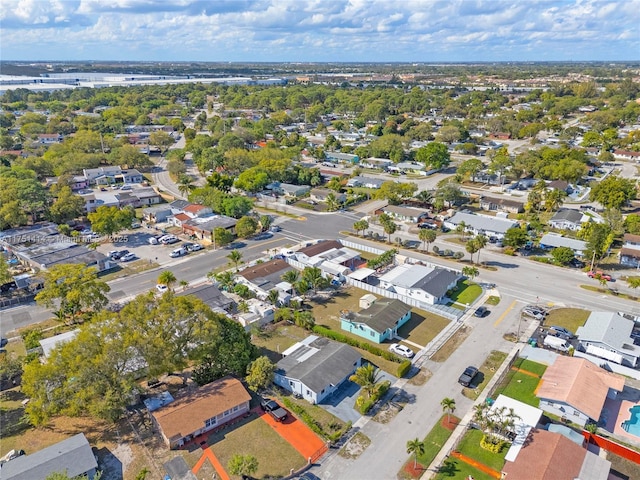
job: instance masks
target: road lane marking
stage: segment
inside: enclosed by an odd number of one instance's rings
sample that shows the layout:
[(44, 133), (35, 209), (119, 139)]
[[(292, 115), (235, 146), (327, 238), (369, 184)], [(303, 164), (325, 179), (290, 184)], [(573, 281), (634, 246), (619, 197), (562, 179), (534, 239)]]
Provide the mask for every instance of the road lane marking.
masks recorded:
[(514, 308), (517, 303), (517, 300), (514, 300), (511, 304), (501, 316), (495, 321), (493, 326), (496, 327), (501, 323), (510, 311)]

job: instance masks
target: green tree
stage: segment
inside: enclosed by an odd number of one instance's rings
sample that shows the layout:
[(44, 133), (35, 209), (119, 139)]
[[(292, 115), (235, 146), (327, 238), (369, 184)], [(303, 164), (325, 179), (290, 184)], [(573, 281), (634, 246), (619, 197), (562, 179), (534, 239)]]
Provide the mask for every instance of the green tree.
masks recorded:
[(168, 172), (175, 177), (186, 174), (187, 168), (183, 160), (176, 159), (172, 159), (167, 162), (166, 168)]
[(388, 236), (388, 242), (391, 242), (391, 235), (397, 231), (398, 225), (389, 218), (381, 216), (381, 223), (384, 231)]
[(167, 133), (163, 131), (152, 132), (149, 136), (149, 143), (150, 145), (158, 147), (160, 150), (161, 155), (164, 155), (168, 147), (174, 144), (175, 142), (173, 137)]
[(466, 242), (465, 247), (466, 251), (470, 254), (470, 260), (472, 264), (473, 262), (473, 256), (477, 251), (478, 253), (480, 248), (476, 239), (477, 238), (471, 238)]
[(5, 255), (0, 254), (0, 285), (3, 285), (12, 281), (13, 276), (11, 275), (8, 262), (7, 263)]
[(274, 376), (275, 366), (267, 356), (260, 356), (249, 364), (247, 371), (247, 375), (245, 379), (250, 389), (257, 392), (267, 388), (272, 384)]
[(478, 255), (477, 256), (477, 263), (480, 264), (479, 255), (480, 257), (480, 251), (484, 248), (485, 248), (488, 242), (488, 237), (487, 237), (483, 234), (478, 234), (473, 239), (476, 246)]
[(419, 162), (423, 163), (427, 169), (440, 169), (449, 165), (450, 161), (450, 155), (448, 151), (447, 146), (442, 143), (436, 142), (432, 142), (423, 147), (419, 148), (416, 152), (415, 159)]
[(497, 151), (489, 165), (489, 170), (490, 172), (499, 174), (500, 182), (502, 186), (504, 184), (505, 174), (507, 170), (513, 166), (513, 162), (508, 153), (507, 149), (504, 147)]
[(365, 230), (369, 228), (369, 223), (365, 220), (358, 220), (360, 221), (356, 221), (353, 225), (353, 229), (359, 234), (359, 232), (363, 232), (363, 234)]
[(108, 304), (107, 294), (111, 288), (104, 282), (98, 280), (97, 271), (91, 267), (84, 267), (74, 264), (60, 264), (50, 267), (44, 274), (44, 287), (35, 297), (36, 302), (48, 308), (56, 306), (66, 319), (73, 319), (83, 312), (96, 312)]
[(447, 413), (447, 421), (449, 424), (450, 420), (450, 414), (451, 414), (455, 411), (456, 407), (456, 403), (454, 399), (446, 397), (441, 402), (441, 404), (443, 411)]
[(528, 240), (528, 236), (526, 230), (519, 227), (512, 227), (506, 231), (504, 236), (503, 245), (512, 247), (516, 249), (520, 248), (524, 246)]
[(174, 274), (169, 270), (163, 270), (158, 277), (157, 282), (158, 284), (165, 285), (169, 288), (167, 289), (172, 289), (173, 283), (174, 285), (177, 280)]
[(605, 224), (600, 224), (594, 223), (590, 228), (590, 232), (587, 241), (587, 245), (586, 254), (587, 256), (595, 259), (596, 263), (604, 257), (612, 243), (614, 238), (614, 235), (609, 226)]
[(456, 173), (460, 175), (464, 178), (469, 178), (473, 182), (475, 182), (475, 178), (480, 171), (485, 167), (481, 160), (476, 158), (473, 158), (463, 161), (458, 168)]
[(416, 439), (407, 441), (406, 448), (407, 454), (410, 454), (414, 456), (414, 471), (417, 467), (417, 457), (424, 455), (425, 451), (425, 443), (421, 441), (417, 438)]
[(133, 209), (129, 208), (118, 209), (118, 207), (100, 206), (95, 211), (88, 214), (87, 216), (95, 233), (103, 235), (112, 235), (124, 229), (130, 228), (135, 218), (135, 213)]
[(261, 215), (259, 220), (260, 226), (262, 231), (268, 231), (272, 223), (272, 219), (271, 216), (267, 215)]
[(211, 272), (208, 276), (217, 282), (222, 290), (231, 291), (235, 283), (235, 279), (233, 273), (227, 270), (221, 272), (215, 273)]
[(239, 265), (241, 262), (242, 264), (243, 257), (242, 253), (238, 250), (234, 248), (227, 256), (228, 260), (229, 258), (229, 263), (234, 265), (237, 273)]
[(245, 476), (249, 476), (255, 473), (258, 469), (258, 460), (252, 455), (246, 455), (234, 454), (229, 461), (227, 465), (228, 471), (233, 475)]
[(630, 276), (632, 277), (627, 277), (627, 281), (629, 288), (635, 289), (639, 287), (640, 287), (640, 277), (638, 276)]
[(69, 186), (63, 186), (59, 191), (56, 199), (49, 209), (49, 215), (52, 221), (56, 223), (66, 223), (84, 214), (85, 202), (83, 198), (74, 194)]
[(258, 228), (258, 223), (254, 217), (248, 216), (244, 216), (237, 221), (235, 229), (238, 237), (242, 238), (246, 238), (251, 236), (255, 234)]
[(372, 364), (368, 363), (357, 368), (354, 374), (350, 376), (349, 380), (355, 383), (361, 387), (364, 393), (370, 398), (376, 387), (379, 375), (379, 370)]
[(428, 251), (431, 243), (435, 241), (437, 237), (437, 233), (433, 230), (429, 229), (420, 229), (418, 236), (423, 243), (423, 249)]
[(575, 256), (575, 255), (572, 249), (568, 247), (558, 247), (554, 248), (551, 254), (554, 260), (558, 263), (564, 265), (568, 264)]
[(591, 185), (590, 200), (598, 202), (608, 209), (620, 209), (630, 201), (636, 197), (636, 192), (635, 183), (631, 180), (614, 175), (611, 175), (603, 180)]
[(233, 233), (222, 227), (216, 227), (213, 232), (214, 248), (220, 248), (225, 246), (229, 244), (233, 241), (234, 237)]
[(469, 266), (464, 266), (462, 270), (462, 274), (467, 277), (471, 279), (472, 281), (479, 275), (479, 271), (477, 267)]
[(305, 282), (313, 292), (314, 296), (318, 289), (324, 288), (329, 284), (328, 280), (324, 276), (321, 269), (317, 267), (305, 267), (302, 272), (301, 280)]
[(193, 180), (189, 175), (185, 174), (181, 174), (178, 176), (178, 180), (177, 184), (179, 192), (186, 198), (190, 192), (194, 189), (194, 185)]
[(558, 209), (561, 207), (567, 195), (565, 191), (553, 188), (545, 191), (544, 197), (545, 209), (548, 213)]
[(312, 313), (309, 311), (294, 311), (293, 316), (294, 324), (306, 330), (311, 331), (315, 325), (315, 320)]
[(267, 301), (268, 301), (273, 305), (277, 307), (279, 303), (279, 291), (276, 289), (271, 289), (267, 294)]

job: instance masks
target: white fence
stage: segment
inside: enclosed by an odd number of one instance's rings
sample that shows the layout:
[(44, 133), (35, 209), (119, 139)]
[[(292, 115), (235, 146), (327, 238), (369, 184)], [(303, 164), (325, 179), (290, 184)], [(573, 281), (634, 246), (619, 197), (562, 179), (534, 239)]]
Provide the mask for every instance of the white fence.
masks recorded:
[(359, 244), (343, 238), (339, 240), (342, 245), (346, 247), (379, 255), (383, 254), (386, 250), (367, 245)]

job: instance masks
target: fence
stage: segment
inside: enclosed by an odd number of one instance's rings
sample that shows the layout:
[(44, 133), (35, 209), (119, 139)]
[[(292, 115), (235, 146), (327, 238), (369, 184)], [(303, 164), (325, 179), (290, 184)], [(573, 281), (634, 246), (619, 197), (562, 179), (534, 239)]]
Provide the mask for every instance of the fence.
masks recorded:
[(511, 372), (511, 368), (515, 362), (519, 357), (520, 349), (517, 349), (508, 360), (506, 368), (499, 374), (487, 396), (491, 398), (495, 398), (495, 394), (498, 389), (501, 388), (503, 382), (507, 376)]
[(373, 253), (377, 255), (380, 255), (388, 250), (386, 250), (371, 246), (357, 243), (351, 241), (346, 239), (340, 239), (340, 242), (343, 246), (370, 253)]
[(3, 299), (0, 300), (0, 308), (6, 308), (11, 306), (25, 303), (29, 303), (33, 301), (35, 297), (35, 294), (32, 294), (15, 298)]
[(582, 434), (588, 442), (596, 445), (621, 457), (631, 461), (637, 464), (640, 464), (640, 453), (603, 437), (583, 430)]

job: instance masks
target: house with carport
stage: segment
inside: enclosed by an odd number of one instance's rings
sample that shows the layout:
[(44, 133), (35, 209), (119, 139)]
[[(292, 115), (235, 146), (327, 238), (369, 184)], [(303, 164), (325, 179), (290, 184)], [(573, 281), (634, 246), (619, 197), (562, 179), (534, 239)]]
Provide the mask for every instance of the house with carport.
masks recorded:
[(631, 336), (634, 328), (634, 321), (614, 312), (591, 312), (584, 325), (578, 328), (576, 332), (579, 342), (580, 349), (589, 354), (635, 369), (639, 365), (640, 347), (634, 344), (634, 340)]
[(412, 264), (404, 264), (394, 268), (378, 278), (380, 288), (432, 305), (445, 302), (447, 292), (456, 287), (457, 283), (462, 276), (457, 272), (438, 267), (430, 267), (422, 265)]
[(597, 422), (600, 418), (604, 404), (607, 398), (615, 399), (618, 392), (624, 389), (625, 381), (623, 377), (605, 370), (586, 359), (566, 356), (558, 356), (552, 365), (547, 368), (536, 391), (536, 395), (540, 400), (539, 407), (543, 410), (582, 426), (590, 421)]
[(557, 211), (549, 221), (549, 225), (553, 228), (560, 230), (567, 230), (576, 231), (580, 229), (583, 223), (589, 222), (591, 219), (589, 216), (578, 210), (572, 209), (562, 209)]
[(198, 388), (189, 390), (185, 395), (178, 397), (172, 402), (149, 413), (165, 444), (171, 449), (178, 449), (200, 435), (226, 424), (239, 417), (249, 413), (251, 396), (239, 380), (232, 377), (227, 376)]
[[(245, 285), (260, 298), (266, 298), (269, 291), (276, 289), (285, 294), (291, 294), (292, 285), (282, 281), (282, 277), (286, 272), (296, 269), (291, 266), (282, 258), (275, 258), (269, 261), (249, 266), (237, 273), (236, 278), (237, 282)], [(283, 288), (288, 290), (284, 291)]]
[(623, 245), (619, 254), (619, 264), (627, 266), (637, 268), (640, 266), (640, 235), (625, 234), (623, 238)]
[(397, 220), (404, 222), (417, 223), (429, 217), (428, 211), (414, 207), (393, 205), (387, 205), (375, 213), (384, 213)]
[(518, 222), (507, 218), (495, 217), (464, 212), (457, 212), (451, 218), (444, 220), (444, 226), (450, 229), (455, 230), (460, 224), (464, 225), (466, 231), (475, 235), (482, 234), (488, 236), (493, 236), (502, 239), (508, 229), (518, 227)]
[[(362, 337), (376, 343), (382, 343), (387, 340), (391, 340), (397, 336), (399, 328), (410, 320), (411, 316), (411, 307), (399, 300), (386, 298), (380, 299), (373, 297), (373, 301), (370, 302), (369, 306), (357, 312), (343, 311), (340, 316), (341, 328), (346, 331)], [(373, 295), (364, 295), (369, 298)], [(361, 306), (364, 301), (361, 299)]]
[(311, 335), (282, 352), (283, 358), (277, 362), (274, 374), (274, 383), (288, 391), (301, 396), (312, 404), (318, 404), (337, 390), (343, 383), (348, 382), (350, 377), (361, 364), (361, 355), (350, 346), (321, 337)]
[(569, 248), (574, 251), (575, 254), (579, 256), (583, 256), (587, 248), (587, 244), (584, 241), (567, 237), (553, 233), (547, 233), (540, 239), (539, 244), (542, 249), (552, 250), (559, 247), (564, 247)]

